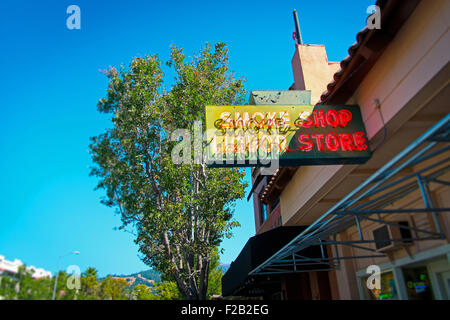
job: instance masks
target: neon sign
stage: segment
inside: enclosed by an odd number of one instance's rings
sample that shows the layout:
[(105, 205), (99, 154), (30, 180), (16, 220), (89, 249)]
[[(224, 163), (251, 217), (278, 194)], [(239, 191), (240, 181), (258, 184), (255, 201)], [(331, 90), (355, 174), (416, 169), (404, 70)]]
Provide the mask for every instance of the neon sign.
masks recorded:
[(310, 105), (248, 105), (244, 106), (206, 106), (206, 117), (209, 165), (219, 167), (254, 166), (266, 165), (260, 160), (278, 160), (280, 166), (346, 164), (357, 164), (366, 162), (371, 155), (366, 134), (359, 107), (355, 105), (332, 106), (318, 105), (314, 106)]

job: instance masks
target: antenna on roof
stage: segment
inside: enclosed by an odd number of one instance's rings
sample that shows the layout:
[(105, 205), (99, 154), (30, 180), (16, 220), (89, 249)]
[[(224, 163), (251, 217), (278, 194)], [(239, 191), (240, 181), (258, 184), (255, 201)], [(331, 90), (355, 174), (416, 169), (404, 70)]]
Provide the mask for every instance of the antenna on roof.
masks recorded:
[(301, 33), (298, 18), (297, 12), (294, 8), (293, 14), (294, 18), (295, 30), (295, 37), (296, 43), (302, 45), (303, 43), (301, 35)]

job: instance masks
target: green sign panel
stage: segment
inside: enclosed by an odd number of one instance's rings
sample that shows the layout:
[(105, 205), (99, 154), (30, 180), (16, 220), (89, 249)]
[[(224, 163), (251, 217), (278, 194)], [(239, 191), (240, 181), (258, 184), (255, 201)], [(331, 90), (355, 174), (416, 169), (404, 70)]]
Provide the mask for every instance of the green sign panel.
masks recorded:
[(276, 160), (280, 166), (319, 165), (340, 164), (358, 164), (366, 162), (371, 155), (366, 134), (359, 107), (355, 105), (341, 105), (337, 106), (315, 105), (246, 105), (244, 106), (206, 106), (206, 115), (208, 150), (208, 165), (214, 167), (265, 166), (269, 166)]

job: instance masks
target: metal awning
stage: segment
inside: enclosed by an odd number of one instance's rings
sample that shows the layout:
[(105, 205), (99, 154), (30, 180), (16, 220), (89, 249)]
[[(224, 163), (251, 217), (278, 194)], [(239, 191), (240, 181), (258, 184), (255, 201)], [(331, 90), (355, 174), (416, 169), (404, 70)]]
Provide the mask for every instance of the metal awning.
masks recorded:
[[(250, 238), (240, 253), (236, 260), (232, 262), (229, 268), (222, 278), (222, 296), (236, 295), (251, 296), (253, 292), (259, 291), (258, 296), (262, 289), (268, 291), (268, 287), (273, 286), (273, 282), (274, 278), (270, 279), (258, 277), (249, 276), (249, 272), (265, 261), (276, 252), (285, 245), (306, 228), (301, 226), (292, 226), (288, 227), (279, 227), (268, 231)], [(321, 252), (319, 248), (308, 248), (302, 251), (303, 254), (313, 257), (321, 258)], [(290, 273), (290, 269), (286, 269), (286, 273)]]
[[(290, 241), (263, 262), (248, 272), (248, 276), (265, 275), (290, 272), (316, 271), (333, 270), (338, 268), (341, 260), (350, 259), (382, 257), (386, 255), (373, 248), (373, 244), (381, 241), (364, 238), (361, 225), (364, 220), (397, 227), (411, 232), (411, 238), (390, 239), (394, 242), (445, 239), (438, 218), (439, 214), (450, 212), (450, 208), (436, 207), (431, 199), (429, 185), (436, 184), (450, 186), (450, 181), (444, 177), (450, 170), (450, 114), (447, 114), (444, 118), (365, 181), (305, 229), (300, 232)], [(384, 218), (392, 214), (418, 214), (429, 213), (434, 223), (434, 231), (413, 226), (407, 226), (391, 221), (385, 221)], [(390, 207), (391, 204), (413, 192), (419, 192), (423, 200), (423, 205), (399, 209)], [(359, 233), (359, 240), (341, 241), (337, 239), (337, 234), (351, 226), (356, 226)], [(364, 250), (368, 255), (354, 256), (339, 256), (338, 246), (348, 246)], [(311, 256), (304, 253), (307, 248), (320, 248), (321, 257)], [(425, 167), (408, 175), (405, 170), (421, 163)], [(323, 246), (333, 246), (335, 253), (333, 257), (327, 257)]]

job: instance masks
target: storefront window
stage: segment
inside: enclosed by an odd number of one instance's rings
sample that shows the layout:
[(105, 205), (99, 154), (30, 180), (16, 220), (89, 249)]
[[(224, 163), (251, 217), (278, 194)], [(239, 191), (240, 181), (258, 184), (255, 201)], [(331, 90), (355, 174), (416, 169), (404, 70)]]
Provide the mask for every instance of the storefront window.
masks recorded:
[(416, 268), (404, 268), (403, 272), (409, 299), (412, 300), (432, 300), (433, 296), (431, 286), (429, 279), (428, 272), (426, 267), (418, 267)]
[[(398, 296), (395, 284), (394, 276), (392, 272), (386, 272), (381, 274), (380, 281), (380, 289), (376, 289), (376, 288), (369, 290), (369, 298), (372, 300), (397, 300)], [(364, 283), (366, 283), (368, 278), (366, 278)]]

